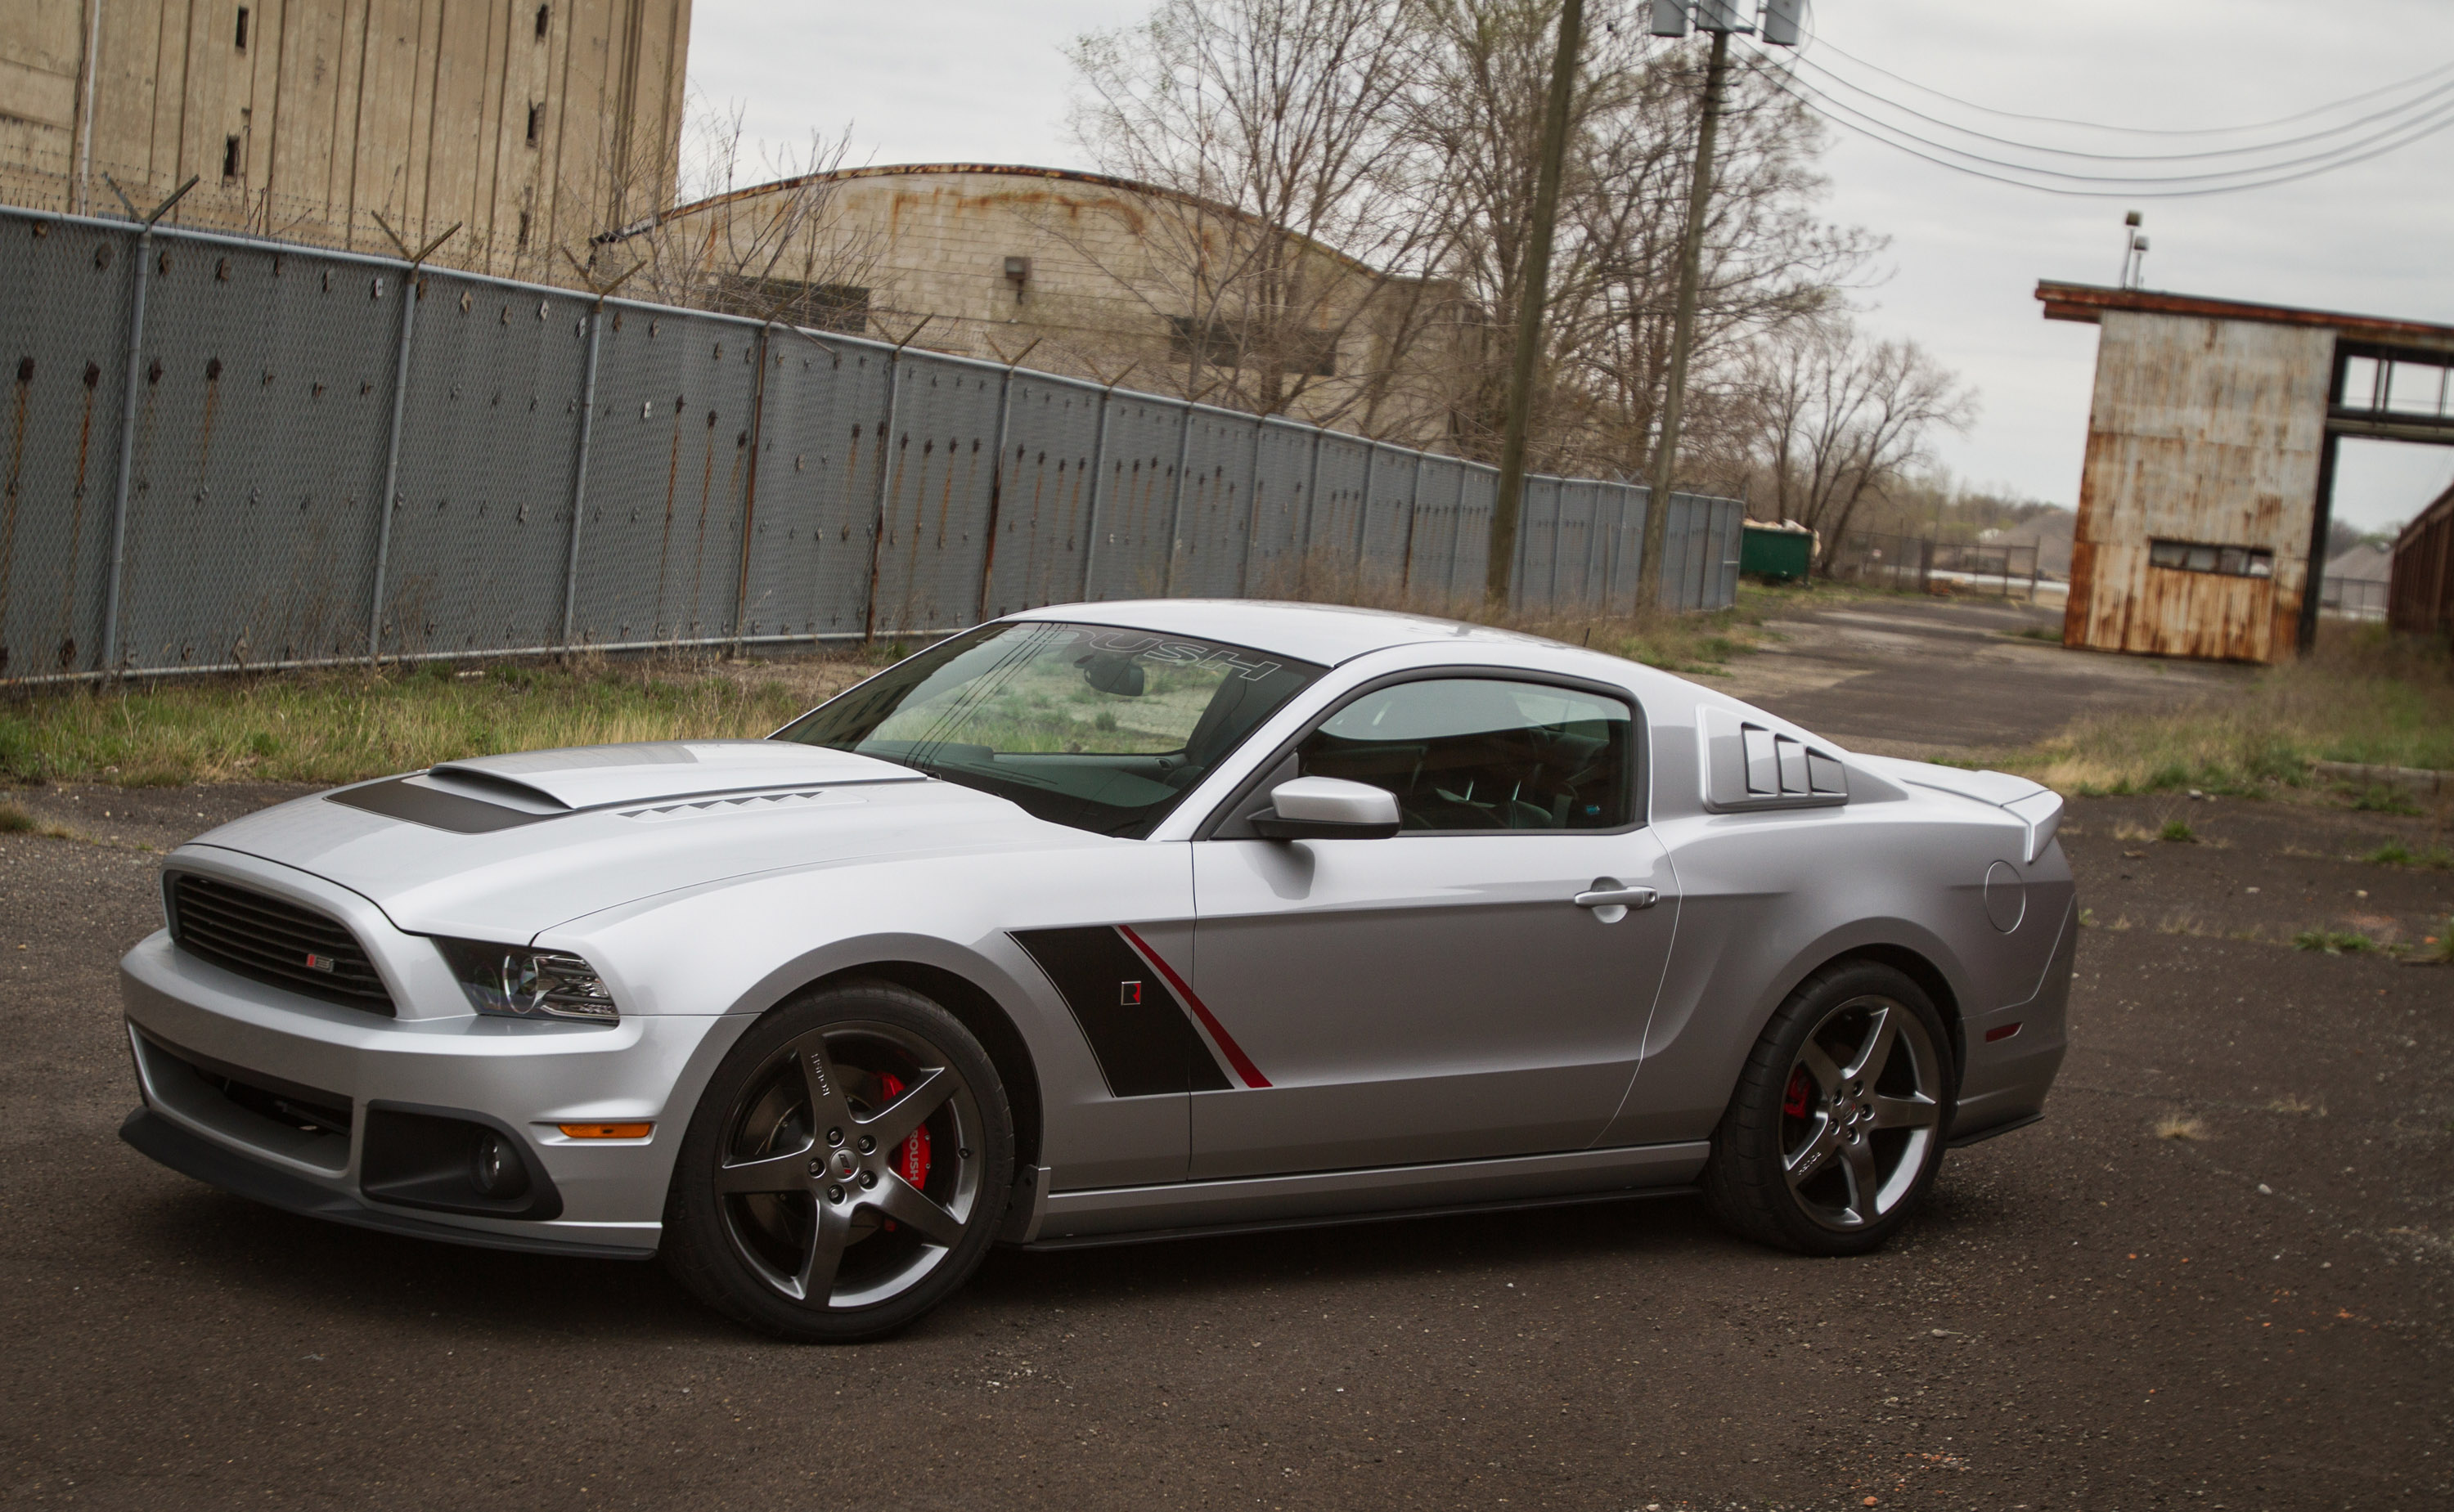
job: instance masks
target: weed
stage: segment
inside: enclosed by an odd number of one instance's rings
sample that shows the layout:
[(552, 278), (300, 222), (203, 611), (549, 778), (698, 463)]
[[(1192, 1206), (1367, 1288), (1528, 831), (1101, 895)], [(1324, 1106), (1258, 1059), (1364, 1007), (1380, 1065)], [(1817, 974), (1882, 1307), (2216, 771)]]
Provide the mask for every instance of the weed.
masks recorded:
[(2400, 790), (2384, 785), (2370, 785), (2351, 797), (2351, 806), (2355, 810), (2410, 816), (2419, 814), (2422, 810)]
[(2406, 965), (2454, 965), (2454, 916), (2449, 916), (2439, 924), (2434, 934), (2424, 936), (2419, 945), (2413, 948), (2404, 959)]
[(2439, 870), (2454, 869), (2454, 850), (2443, 846), (2430, 846), (2416, 852), (2398, 841), (2392, 841), (2359, 859), (2374, 864)]
[(2159, 933), (2168, 935), (2180, 935), (2200, 936), (2206, 932), (2192, 914), (2185, 912), (2168, 916), (2156, 925)]
[(2204, 1123), (2194, 1116), (2179, 1113), (2168, 1113), (2159, 1118), (2154, 1126), (2154, 1133), (2161, 1139), (2188, 1142), (2203, 1142), (2210, 1137)]
[(2298, 949), (2322, 952), (2331, 955), (2366, 953), (2376, 949), (2376, 944), (2368, 936), (2355, 932), (2317, 928), (2299, 931), (2292, 938), (2292, 944)]
[(2185, 822), (2177, 818), (2165, 821), (2159, 830), (2156, 838), (2162, 842), (2182, 844), (2195, 843), (2198, 839), (2192, 827)]
[[(2238, 686), (2153, 713), (2110, 712), (2085, 717), (2044, 744), (1998, 764), (2068, 792), (2106, 795), (2187, 789), (2236, 795), (2307, 783), (2312, 763), (2329, 761), (2431, 768), (2454, 767), (2454, 663), (2444, 642), (2327, 623), (2313, 652), (2269, 668)], [(2360, 797), (2381, 811), (2408, 811), (2407, 800), (2388, 790)]]
[(2300, 1115), (2314, 1114), (2321, 1117), (2324, 1116), (2323, 1104), (2291, 1094), (2284, 1094), (2271, 1100), (2267, 1105), (2268, 1111), (2284, 1115)]
[(2080, 912), (2079, 923), (2083, 927), (2097, 927), (2097, 922), (2092, 908), (2082, 907)]
[(2117, 822), (2113, 834), (2117, 840), (2126, 842), (2144, 842), (2159, 839), (2158, 832), (2127, 821)]
[(32, 831), (36, 827), (35, 821), (21, 808), (11, 804), (0, 804), (0, 833), (16, 833)]

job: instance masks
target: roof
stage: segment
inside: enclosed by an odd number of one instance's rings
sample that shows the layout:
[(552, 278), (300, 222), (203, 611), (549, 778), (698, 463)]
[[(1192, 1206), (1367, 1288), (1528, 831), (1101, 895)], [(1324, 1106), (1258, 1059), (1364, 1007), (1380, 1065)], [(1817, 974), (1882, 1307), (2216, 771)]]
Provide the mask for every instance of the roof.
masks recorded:
[(2347, 340), (2383, 346), (2454, 351), (2454, 327), (2368, 315), (2149, 290), (2040, 280), (2034, 296), (2044, 305), (2045, 319), (2097, 324), (2107, 310), (2272, 324), (2331, 329)]
[(2386, 544), (2363, 542), (2347, 548), (2325, 563), (2323, 572), (2324, 581), (2371, 581), (2383, 583), (2389, 579), (2392, 548)]
[(1388, 647), (1430, 642), (1466, 642), (1555, 645), (1538, 637), (1424, 615), (1319, 604), (1180, 598), (1046, 606), (1008, 617), (1016, 620), (1071, 622), (1183, 635), (1245, 647), (1328, 666)]
[[(803, 174), (742, 188), (673, 208), (654, 217), (654, 225), (674, 221), (705, 209), (815, 184), (937, 174), (1013, 177), (1083, 184), (1150, 198), (1181, 202), (1250, 225), (1268, 225), (1262, 218), (1226, 203), (1140, 181), (1091, 171), (1025, 165), (956, 162), (876, 165)], [(1378, 271), (1360, 260), (1304, 234), (1278, 226), (1279, 232), (1356, 270), (1378, 277)]]

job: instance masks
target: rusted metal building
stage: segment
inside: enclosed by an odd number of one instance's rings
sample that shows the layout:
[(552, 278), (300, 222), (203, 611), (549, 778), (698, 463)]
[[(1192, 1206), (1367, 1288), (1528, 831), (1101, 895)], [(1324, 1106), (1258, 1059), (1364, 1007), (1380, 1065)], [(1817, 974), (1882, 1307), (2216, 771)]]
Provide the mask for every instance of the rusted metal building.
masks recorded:
[(2413, 633), (2454, 631), (2454, 488), (2449, 488), (2402, 530), (2393, 549), (2387, 615), (2392, 629)]
[(2314, 637), (2338, 447), (2343, 436), (2453, 445), (2454, 327), (2185, 295), (2045, 281), (2036, 288), (2047, 318), (2096, 324), (2102, 329), (2063, 636), (2065, 646), (2173, 656), (2271, 663)]

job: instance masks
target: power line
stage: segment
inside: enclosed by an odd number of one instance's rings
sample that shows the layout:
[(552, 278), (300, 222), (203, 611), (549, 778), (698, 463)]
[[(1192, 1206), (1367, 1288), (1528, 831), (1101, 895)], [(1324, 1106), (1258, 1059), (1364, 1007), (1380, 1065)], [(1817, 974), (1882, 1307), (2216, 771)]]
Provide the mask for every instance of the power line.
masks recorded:
[(2082, 120), (2009, 111), (1962, 99), (1921, 84), (1850, 53), (1816, 34), (1811, 40), (1812, 45), (1934, 97), (1998, 118), (2073, 127), (2102, 131), (2149, 136), (2200, 136), (2233, 134), (2288, 125), (2367, 101), (2454, 71), (2454, 63), (2444, 64), (2400, 81), (2268, 121), (2239, 126), (2193, 129), (2158, 129), (2118, 126)]
[(1950, 131), (1998, 145), (2044, 155), (2102, 162), (2127, 163), (2189, 162), (2293, 149), (2326, 139), (2390, 117), (2426, 114), (2421, 108), (2442, 96), (2454, 95), (2454, 80), (2449, 80), (2395, 106), (2330, 127), (2322, 131), (2253, 145), (2182, 153), (2102, 153), (2052, 147), (1981, 131), (1922, 111), (1849, 79), (1845, 75), (1801, 55), (1796, 60), (1812, 68), (1840, 87), (1903, 113)]
[[(2077, 174), (1998, 159), (1932, 140), (1836, 101), (1806, 82), (1776, 69), (1760, 69), (1775, 87), (1835, 125), (1927, 162), (1980, 178), (2062, 196), (2177, 198), (2243, 191), (2294, 182), (2382, 156), (2454, 124), (2454, 104), (2440, 108), (2427, 116), (2309, 157), (2208, 174), (2133, 177)], [(2029, 174), (2102, 187), (2062, 188), (2010, 174)], [(2208, 180), (2264, 173), (2272, 176), (2227, 184), (2205, 184)], [(1992, 172), (1933, 153), (1944, 153), (2009, 171)], [(2294, 172), (2274, 173), (2277, 169), (2300, 169)], [(2372, 146), (2402, 131), (2398, 139)]]

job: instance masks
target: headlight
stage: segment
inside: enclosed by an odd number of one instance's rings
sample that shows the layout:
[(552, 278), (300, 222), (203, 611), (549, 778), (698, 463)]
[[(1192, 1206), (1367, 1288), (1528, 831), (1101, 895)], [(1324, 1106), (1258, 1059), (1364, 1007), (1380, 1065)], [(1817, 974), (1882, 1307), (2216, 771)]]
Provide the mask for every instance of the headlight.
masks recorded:
[(472, 1006), (481, 1015), (612, 1023), (618, 1019), (618, 1009), (596, 969), (579, 956), (566, 952), (529, 949), (478, 941), (437, 939), (436, 943), (457, 977)]

